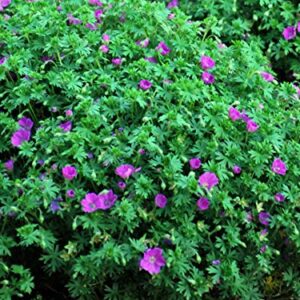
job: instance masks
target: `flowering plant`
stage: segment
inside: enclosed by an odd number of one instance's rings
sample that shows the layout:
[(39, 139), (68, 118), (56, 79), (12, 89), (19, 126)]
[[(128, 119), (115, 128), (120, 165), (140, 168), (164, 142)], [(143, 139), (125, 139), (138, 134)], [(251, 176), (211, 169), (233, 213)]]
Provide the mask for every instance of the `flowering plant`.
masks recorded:
[(298, 297), (300, 293), (300, 275), (297, 263), (300, 257), (299, 223), (300, 219), (299, 156), (300, 104), (292, 84), (278, 82), (269, 76), (276, 76), (256, 41), (236, 41), (222, 48), (216, 37), (205, 34), (201, 21), (190, 22), (188, 16), (178, 8), (180, 1), (172, 1), (168, 4), (142, 0), (113, 2), (93, 0), (61, 1), (58, 8), (54, 1), (1, 1), (1, 40), (0, 93), (1, 166), (0, 171), (0, 255), (0, 299), (7, 299), (26, 296), (32, 299), (247, 299), (261, 299), (278, 297)]

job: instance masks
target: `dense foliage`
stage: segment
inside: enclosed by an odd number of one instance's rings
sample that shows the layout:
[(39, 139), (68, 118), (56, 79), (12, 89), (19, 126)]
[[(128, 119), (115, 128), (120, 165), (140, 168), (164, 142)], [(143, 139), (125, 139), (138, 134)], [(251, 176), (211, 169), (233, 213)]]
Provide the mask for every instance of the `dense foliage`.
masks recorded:
[(283, 36), (284, 29), (290, 26), (295, 27), (295, 31), (299, 32), (300, 28), (298, 25), (300, 21), (300, 2), (296, 0), (247, 0), (243, 1), (229, 0), (178, 0), (179, 8), (194, 19), (202, 21), (208, 28), (208, 34), (222, 38), (226, 43), (236, 39), (242, 39), (258, 43), (265, 53), (273, 63), (281, 79), (292, 81), (300, 80), (300, 67), (298, 55), (300, 47), (300, 38), (295, 35), (287, 41)]
[[(299, 168), (300, 138), (300, 103), (294, 84), (285, 82), (278, 82), (256, 39), (232, 41), (225, 46), (217, 37), (225, 35), (222, 27), (208, 25), (207, 20), (194, 21), (177, 7), (169, 8), (163, 3), (141, 0), (108, 3), (95, 0), (62, 1), (59, 6), (53, 1), (13, 1), (6, 6), (2, 0), (2, 10), (0, 17), (0, 121), (1, 141), (0, 194), (1, 224), (0, 247), (0, 299), (11, 299), (29, 295), (30, 299), (252, 299), (297, 299), (300, 295), (300, 205)], [(283, 38), (279, 30), (276, 38)]]

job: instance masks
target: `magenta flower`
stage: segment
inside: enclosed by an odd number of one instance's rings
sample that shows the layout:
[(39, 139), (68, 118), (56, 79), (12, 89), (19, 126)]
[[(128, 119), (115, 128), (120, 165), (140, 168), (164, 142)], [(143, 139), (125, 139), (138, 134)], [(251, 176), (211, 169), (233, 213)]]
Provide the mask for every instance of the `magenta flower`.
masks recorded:
[(176, 15), (174, 14), (176, 13), (172, 13), (168, 14), (168, 17), (166, 17), (170, 20), (174, 19)]
[(116, 65), (121, 65), (122, 61), (122, 58), (113, 58), (112, 61), (113, 64)]
[(103, 3), (101, 1), (97, 0), (89, 0), (89, 4), (97, 6), (103, 6)]
[(233, 121), (237, 121), (235, 120), (241, 119), (241, 114), (236, 108), (232, 107), (230, 107), (228, 112), (229, 118)]
[(233, 168), (233, 173), (236, 174), (240, 174), (241, 172), (241, 168), (237, 165), (236, 164)]
[(72, 121), (69, 121), (62, 123), (58, 126), (62, 129), (63, 129), (64, 132), (68, 132), (71, 131), (72, 127)]
[(274, 197), (275, 200), (279, 202), (283, 202), (285, 200), (285, 196), (284, 195), (280, 193), (276, 193)]
[(269, 225), (270, 218), (270, 214), (267, 212), (263, 211), (259, 213), (259, 222), (264, 225), (267, 226)]
[(118, 182), (118, 187), (122, 190), (124, 190), (126, 187), (126, 183), (122, 181)]
[(249, 121), (251, 121), (251, 119), (247, 114), (244, 109), (241, 114), (241, 119), (242, 117), (243, 121), (247, 123)]
[(0, 65), (2, 65), (6, 62), (7, 58), (5, 57), (1, 57), (0, 60)]
[(210, 74), (212, 73), (207, 72), (203, 72), (202, 75), (202, 79), (205, 84), (210, 84), (214, 83), (215, 79), (214, 75)]
[(102, 15), (103, 15), (103, 10), (96, 10), (94, 13), (95, 18), (98, 20), (100, 20)]
[(296, 32), (296, 27), (292, 26), (290, 26), (286, 27), (283, 31), (282, 34), (285, 40), (290, 40), (295, 38), (297, 33)]
[(109, 51), (109, 47), (106, 45), (101, 45), (99, 49), (100, 49), (101, 52), (106, 53)]
[(4, 163), (4, 167), (8, 170), (11, 170), (9, 171), (13, 170), (14, 166), (14, 161), (13, 160), (9, 160)]
[(300, 32), (300, 22), (298, 22), (297, 25), (297, 30), (299, 34)]
[(262, 71), (261, 73), (260, 71), (260, 74), (265, 81), (270, 82), (274, 81), (274, 79), (275, 79), (273, 75), (267, 72)]
[(5, 7), (9, 6), (11, 2), (11, 0), (0, 0), (0, 11), (3, 11)]
[(81, 202), (82, 208), (84, 212), (89, 213), (96, 211), (98, 208), (99, 197), (97, 194), (93, 193), (87, 193), (85, 197)]
[(166, 206), (167, 202), (167, 197), (165, 195), (161, 194), (157, 194), (155, 197), (155, 205), (160, 208), (164, 208)]
[(98, 26), (97, 28), (97, 23), (88, 23), (86, 24), (86, 28), (87, 28), (93, 31), (97, 30)]
[(140, 155), (144, 155), (146, 153), (145, 149), (141, 148), (141, 150), (140, 148), (138, 152)]
[(68, 23), (74, 25), (78, 25), (82, 23), (82, 21), (80, 19), (76, 18), (71, 14), (66, 15), (68, 16)]
[(110, 40), (110, 36), (107, 34), (103, 34), (102, 38), (104, 42), (109, 42)]
[(206, 69), (210, 69), (214, 67), (215, 67), (215, 62), (211, 57), (207, 56), (202, 56), (200, 61), (201, 65), (202, 68), (206, 70)]
[(170, 53), (171, 51), (170, 47), (169, 49), (168, 47), (162, 40), (155, 49), (159, 51), (159, 53), (165, 56), (166, 55)]
[(266, 245), (264, 245), (260, 248), (260, 252), (263, 253), (266, 251), (268, 246)]
[(153, 274), (158, 274), (161, 270), (161, 268), (165, 266), (166, 262), (163, 256), (163, 251), (161, 248), (155, 247), (156, 248), (151, 248), (147, 249), (144, 253), (143, 259), (140, 262), (140, 267), (148, 272), (152, 275)]
[(173, 0), (169, 2), (167, 6), (168, 9), (174, 8), (178, 6), (179, 5), (178, 0)]
[(194, 170), (199, 169), (201, 165), (201, 160), (198, 158), (192, 158), (191, 160), (190, 158), (189, 165), (190, 163), (190, 168)]
[(157, 63), (157, 59), (154, 57), (145, 57), (145, 60), (150, 62), (153, 63)]
[(31, 127), (32, 129), (34, 123), (33, 122), (30, 118), (24, 117), (22, 118), (18, 121), (18, 123), (19, 125), (26, 130), (31, 130)]
[(215, 173), (210, 172), (206, 172), (200, 176), (199, 179), (199, 185), (206, 187), (209, 190), (215, 186), (219, 183), (219, 180)]
[(150, 41), (149, 38), (144, 39), (146, 40), (138, 41), (136, 43), (137, 45), (143, 48), (146, 48), (149, 44)]
[(77, 171), (75, 167), (69, 165), (65, 166), (62, 170), (62, 173), (65, 179), (70, 180), (74, 179), (73, 178), (77, 176)]
[(285, 163), (281, 160), (281, 159), (277, 158), (273, 161), (272, 166), (272, 171), (277, 174), (281, 175), (285, 175), (287, 170)]
[(139, 83), (139, 87), (144, 90), (147, 90), (151, 88), (152, 84), (150, 81), (146, 80), (141, 80)]
[(106, 210), (112, 207), (116, 201), (117, 199), (117, 195), (114, 194), (112, 190), (110, 190), (106, 193), (102, 194), (98, 194), (98, 200), (97, 209), (104, 210)]
[(247, 131), (250, 132), (254, 132), (258, 130), (259, 129), (259, 125), (252, 120), (251, 119), (246, 123), (247, 125)]
[(115, 169), (115, 173), (122, 178), (125, 179), (129, 178), (132, 174), (136, 172), (136, 170), (132, 165), (128, 164), (123, 164), (125, 165), (121, 165)]
[(72, 116), (73, 115), (73, 111), (71, 109), (67, 109), (69, 110), (66, 110), (65, 114), (68, 118), (68, 116)]
[(16, 147), (19, 147), (23, 142), (28, 141), (29, 141), (31, 136), (31, 132), (25, 129), (19, 129), (12, 135), (11, 140), (12, 145)]
[(75, 193), (74, 190), (70, 189), (68, 191), (67, 189), (66, 196), (69, 198), (74, 198), (75, 197)]
[(208, 209), (210, 205), (210, 203), (208, 199), (203, 197), (202, 196), (199, 200), (198, 198), (197, 205), (199, 209), (199, 210), (204, 211)]

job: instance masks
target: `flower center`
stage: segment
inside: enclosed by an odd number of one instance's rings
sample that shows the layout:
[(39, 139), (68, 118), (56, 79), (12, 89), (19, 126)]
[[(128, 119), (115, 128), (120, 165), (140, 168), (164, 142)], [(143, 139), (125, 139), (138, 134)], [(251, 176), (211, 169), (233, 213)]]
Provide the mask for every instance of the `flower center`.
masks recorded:
[(150, 263), (153, 264), (155, 263), (156, 259), (154, 256), (151, 256), (149, 260)]

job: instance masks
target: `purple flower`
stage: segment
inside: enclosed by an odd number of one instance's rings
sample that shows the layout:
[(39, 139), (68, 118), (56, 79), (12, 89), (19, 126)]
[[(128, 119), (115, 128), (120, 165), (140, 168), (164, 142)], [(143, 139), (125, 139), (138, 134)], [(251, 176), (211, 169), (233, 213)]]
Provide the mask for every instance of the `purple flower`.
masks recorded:
[(18, 121), (18, 124), (23, 128), (27, 130), (31, 130), (31, 127), (32, 129), (34, 123), (33, 122), (30, 118), (24, 117), (22, 118)]
[(49, 62), (54, 62), (54, 56), (43, 56), (42, 55), (41, 60), (46, 63)]
[(118, 187), (122, 190), (124, 190), (126, 187), (126, 183), (121, 181), (119, 182), (118, 183)]
[(50, 208), (53, 213), (61, 209), (60, 204), (59, 206), (58, 200), (54, 199), (56, 200), (51, 201)]
[(274, 81), (274, 79), (275, 79), (273, 75), (267, 72), (262, 71), (261, 73), (260, 71), (260, 73), (262, 77), (265, 81), (270, 82)]
[(175, 13), (171, 13), (167, 15), (169, 16), (167, 18), (170, 20), (174, 19), (176, 15)]
[(219, 180), (215, 173), (210, 172), (206, 172), (200, 176), (198, 181), (200, 185), (205, 187), (209, 190), (213, 187), (219, 183)]
[(202, 56), (200, 61), (201, 65), (202, 68), (206, 70), (206, 69), (210, 69), (215, 67), (215, 62), (211, 57), (207, 56)]
[(269, 225), (270, 215), (268, 212), (263, 211), (259, 213), (259, 222), (264, 225), (267, 226)]
[(251, 119), (247, 114), (245, 110), (243, 110), (241, 116), (241, 117), (243, 120), (243, 121), (247, 123), (249, 121), (251, 121)]
[(95, 18), (98, 20), (100, 20), (102, 15), (103, 15), (103, 10), (96, 10), (94, 13)]
[(65, 166), (62, 170), (62, 173), (65, 179), (70, 180), (74, 179), (73, 178), (77, 176), (77, 171), (75, 167), (69, 165)]
[(51, 168), (53, 169), (51, 170), (56, 170), (57, 168), (58, 167), (56, 163), (54, 163), (55, 164), (52, 164)]
[(7, 58), (5, 57), (1, 57), (0, 60), (0, 65), (2, 65), (6, 62)]
[(260, 249), (260, 252), (263, 253), (267, 250), (267, 245), (263, 245)]
[(240, 167), (237, 165), (236, 164), (233, 168), (233, 173), (236, 174), (240, 174), (241, 172), (241, 167)]
[(103, 3), (101, 1), (97, 0), (89, 0), (89, 4), (97, 6), (103, 6)]
[(57, 6), (57, 11), (60, 11), (58, 12), (62, 11), (62, 6), (58, 5), (60, 6)]
[(199, 210), (204, 211), (208, 209), (210, 205), (210, 203), (208, 199), (203, 197), (199, 198), (197, 202), (197, 207), (198, 205)]
[(146, 48), (149, 44), (150, 41), (149, 38), (144, 39), (146, 40), (138, 41), (136, 43), (137, 45), (143, 48)]
[(92, 152), (88, 152), (90, 153), (87, 153), (87, 157), (90, 159), (93, 159), (94, 158), (94, 154)]
[(214, 75), (210, 74), (212, 73), (207, 72), (203, 72), (202, 75), (202, 79), (205, 84), (210, 84), (214, 83), (215, 79)]
[(236, 108), (232, 107), (230, 107), (228, 113), (229, 118), (233, 121), (235, 121), (239, 119), (241, 119), (241, 114)]
[(251, 212), (247, 212), (246, 216), (246, 220), (249, 222), (253, 221), (253, 216)]
[(8, 170), (11, 170), (9, 171), (13, 170), (14, 166), (14, 161), (13, 160), (9, 160), (4, 163), (4, 167)]
[(157, 59), (154, 57), (145, 57), (145, 60), (150, 62), (153, 63), (157, 63)]
[(146, 80), (141, 80), (139, 83), (139, 87), (144, 90), (147, 90), (151, 88), (152, 84), (150, 81)]
[(144, 155), (146, 153), (145, 149), (141, 148), (141, 150), (140, 148), (138, 152), (140, 155)]
[(285, 40), (290, 40), (295, 38), (296, 36), (296, 27), (292, 26), (290, 26), (286, 27), (283, 31), (282, 34)]
[(272, 171), (277, 174), (281, 175), (285, 175), (287, 170), (285, 163), (279, 158), (277, 158), (273, 161), (272, 166)]
[(43, 166), (45, 162), (43, 159), (41, 159), (36, 162), (41, 166)]
[(23, 129), (19, 129), (12, 135), (11, 140), (12, 145), (16, 147), (19, 147), (23, 142), (28, 141), (29, 141), (31, 136), (31, 132), (27, 130)]
[(179, 5), (178, 0), (173, 0), (169, 2), (167, 6), (168, 9), (174, 8), (178, 6)]
[(157, 194), (155, 197), (155, 205), (160, 208), (164, 208), (166, 206), (167, 202), (167, 197), (165, 195), (161, 194)]
[(97, 208), (101, 210), (106, 210), (112, 207), (117, 199), (117, 195), (114, 194), (112, 190), (109, 190), (107, 193), (101, 194), (98, 195), (98, 203)]
[(276, 193), (274, 197), (275, 200), (279, 202), (283, 202), (285, 200), (285, 196), (284, 195), (280, 193)]
[(163, 251), (161, 248), (155, 247), (156, 248), (151, 248), (147, 249), (144, 253), (143, 259), (140, 262), (140, 267), (148, 272), (152, 275), (153, 274), (158, 274), (161, 270), (161, 268), (165, 266), (166, 262), (163, 256)]
[(258, 130), (259, 129), (259, 125), (252, 120), (251, 119), (246, 123), (247, 125), (247, 131), (250, 132), (254, 132)]
[(73, 115), (73, 111), (71, 109), (67, 109), (69, 110), (66, 110), (65, 114), (68, 118), (68, 116), (72, 116)]
[(80, 19), (76, 18), (71, 14), (69, 14), (67, 15), (68, 19), (68, 23), (73, 25), (77, 25), (82, 23), (82, 21)]
[(222, 262), (219, 260), (213, 260), (212, 263), (212, 265), (218, 265)]
[(161, 41), (156, 48), (156, 50), (157, 50), (161, 53), (159, 54), (165, 55), (169, 54), (171, 51), (170, 47), (169, 49), (168, 46), (162, 41)]
[(260, 234), (261, 236), (265, 236), (268, 232), (268, 229), (266, 228), (262, 230)]
[(198, 158), (193, 158), (189, 160), (189, 164), (191, 169), (195, 170), (200, 168), (201, 164), (201, 160)]
[(63, 129), (64, 132), (68, 132), (71, 131), (72, 127), (72, 121), (69, 121), (62, 123), (58, 126), (62, 129)]
[(70, 189), (68, 191), (67, 189), (66, 196), (69, 198), (74, 198), (75, 197), (75, 193), (74, 190)]
[(94, 24), (90, 23), (87, 23), (86, 25), (86, 29), (87, 28), (93, 31), (97, 30), (97, 23), (92, 23)]
[(0, 0), (0, 11), (3, 11), (4, 8), (10, 5), (11, 1), (12, 0)]
[(113, 58), (112, 61), (113, 64), (116, 65), (121, 65), (122, 61), (122, 58)]
[(100, 49), (101, 52), (106, 53), (109, 51), (109, 47), (106, 45), (101, 45), (99, 49)]
[(136, 172), (136, 170), (132, 165), (128, 164), (123, 164), (125, 165), (121, 165), (115, 169), (115, 173), (122, 178), (125, 179), (129, 178), (132, 174)]
[(84, 212), (89, 213), (96, 211), (98, 209), (98, 205), (99, 197), (97, 194), (93, 193), (87, 193), (85, 197), (81, 202), (81, 205)]
[(110, 40), (110, 36), (107, 34), (103, 34), (102, 38), (104, 42), (109, 42)]

